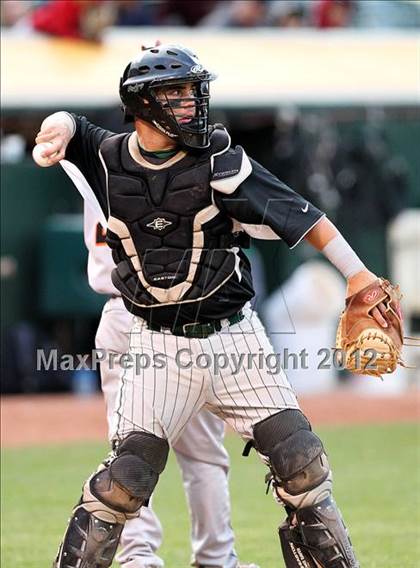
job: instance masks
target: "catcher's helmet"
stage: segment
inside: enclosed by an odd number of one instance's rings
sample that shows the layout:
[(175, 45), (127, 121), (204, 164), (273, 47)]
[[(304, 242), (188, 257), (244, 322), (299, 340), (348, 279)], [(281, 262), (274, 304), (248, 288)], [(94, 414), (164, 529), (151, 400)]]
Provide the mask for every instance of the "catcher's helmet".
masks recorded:
[[(162, 45), (157, 46), (145, 49), (140, 55), (127, 66), (120, 81), (120, 96), (127, 121), (137, 117), (150, 123), (170, 137), (178, 140), (180, 144), (188, 148), (198, 149), (209, 147), (209, 125), (208, 120), (209, 98), (209, 81), (214, 80), (216, 76), (204, 68), (196, 56), (188, 49), (179, 45)], [(161, 88), (188, 84), (192, 84), (192, 92), (189, 96), (169, 99), (163, 94), (158, 97), (157, 94)], [(187, 122), (177, 120), (177, 113), (186, 105), (194, 108), (194, 116)]]

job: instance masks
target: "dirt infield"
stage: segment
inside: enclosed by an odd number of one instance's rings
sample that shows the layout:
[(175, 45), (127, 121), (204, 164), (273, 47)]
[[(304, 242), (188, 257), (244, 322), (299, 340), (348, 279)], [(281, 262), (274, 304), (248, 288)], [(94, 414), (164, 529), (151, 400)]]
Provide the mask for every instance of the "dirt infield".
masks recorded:
[[(41, 396), (15, 396), (1, 397), (1, 442), (3, 447), (11, 447), (50, 444), (63, 444), (80, 441), (97, 441), (106, 439), (106, 428), (104, 403), (101, 395), (84, 398), (68, 395), (55, 395)], [(415, 390), (397, 397), (364, 397), (344, 392), (299, 398), (301, 406), (314, 425), (336, 425), (420, 421), (420, 392)]]

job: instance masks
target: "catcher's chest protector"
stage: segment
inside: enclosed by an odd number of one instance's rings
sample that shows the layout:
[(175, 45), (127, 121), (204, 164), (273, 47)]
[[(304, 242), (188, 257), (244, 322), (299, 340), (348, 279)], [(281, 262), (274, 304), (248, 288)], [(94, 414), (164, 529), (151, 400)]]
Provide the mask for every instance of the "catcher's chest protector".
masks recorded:
[(213, 294), (235, 271), (236, 253), (229, 249), (232, 245), (232, 221), (212, 203), (212, 190), (210, 186), (212, 154), (228, 149), (229, 139), (225, 130), (216, 130), (212, 136), (212, 144), (207, 152), (196, 155), (187, 155), (171, 166), (158, 169), (144, 167), (135, 161), (129, 153), (128, 144), (129, 135), (119, 135), (105, 141), (100, 148), (108, 176), (109, 215), (107, 240), (112, 249), (117, 268), (112, 272), (113, 283), (130, 302), (141, 307), (198, 301)]

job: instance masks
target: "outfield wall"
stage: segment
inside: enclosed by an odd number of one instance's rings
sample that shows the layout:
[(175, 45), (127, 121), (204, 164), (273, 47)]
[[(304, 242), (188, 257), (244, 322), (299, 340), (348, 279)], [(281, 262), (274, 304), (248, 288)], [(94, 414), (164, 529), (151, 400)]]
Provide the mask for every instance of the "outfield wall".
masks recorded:
[(101, 44), (32, 35), (26, 38), (9, 32), (2, 32), (1, 48), (2, 74), (6, 80), (2, 81), (2, 103), (4, 107), (39, 107), (75, 104), (97, 106), (113, 105), (118, 102), (117, 86), (123, 69), (139, 50), (141, 44), (151, 45), (158, 39), (170, 43), (185, 43), (198, 52), (204, 64), (215, 71), (219, 77), (212, 87), (215, 105), (248, 107), (283, 104), (418, 104), (420, 95), (418, 76), (419, 64), (419, 33), (414, 31), (380, 30), (300, 31), (263, 28), (254, 30), (231, 30), (138, 27), (124, 30), (112, 29), (107, 32)]

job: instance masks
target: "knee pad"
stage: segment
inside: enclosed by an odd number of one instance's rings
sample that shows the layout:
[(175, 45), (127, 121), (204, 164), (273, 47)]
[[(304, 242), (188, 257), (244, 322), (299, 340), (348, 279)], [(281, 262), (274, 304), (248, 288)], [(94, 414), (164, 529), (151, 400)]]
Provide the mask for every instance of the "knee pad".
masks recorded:
[(142, 432), (133, 432), (126, 437), (115, 449), (113, 458), (102, 464), (84, 485), (82, 498), (74, 510), (53, 568), (74, 568), (78, 567), (93, 568), (109, 568), (116, 552), (120, 536), (126, 520), (137, 516), (139, 508), (147, 503), (166, 464), (169, 450), (168, 442), (150, 433)]
[(89, 488), (94, 497), (115, 511), (120, 511), (124, 513), (132, 513), (138, 510), (142, 505), (147, 504), (167, 461), (169, 446), (167, 441), (148, 432), (132, 432), (117, 445), (115, 452), (115, 458), (100, 471), (93, 475), (89, 482)]
[(277, 481), (285, 491), (291, 495), (297, 495), (309, 491), (322, 483), (327, 477), (330, 471), (327, 458), (321, 440), (312, 431), (309, 421), (300, 410), (286, 409), (254, 425), (253, 430), (256, 450), (268, 459), (273, 473)]

